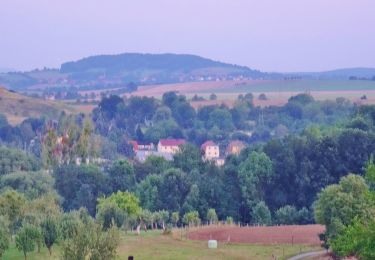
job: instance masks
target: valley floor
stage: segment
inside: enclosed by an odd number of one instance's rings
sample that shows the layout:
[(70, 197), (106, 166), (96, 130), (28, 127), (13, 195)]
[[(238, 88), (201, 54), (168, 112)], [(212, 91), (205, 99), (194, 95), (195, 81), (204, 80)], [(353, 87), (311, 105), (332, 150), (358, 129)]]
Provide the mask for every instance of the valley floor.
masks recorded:
[[(207, 249), (207, 241), (196, 241), (186, 240), (186, 231), (176, 230), (170, 235), (163, 235), (161, 230), (144, 232), (139, 236), (133, 233), (123, 234), (121, 240), (118, 250), (118, 259), (128, 259), (128, 256), (134, 256), (134, 259), (198, 259), (252, 259), (256, 260), (277, 258), (275, 259), (287, 259), (291, 256), (304, 252), (319, 250), (318, 246), (296, 245), (287, 244), (269, 245), (260, 245), (240, 244), (232, 243), (230, 244), (220, 243), (220, 241), (217, 249)], [(60, 253), (59, 246), (54, 246), (52, 257), (49, 256), (46, 248), (43, 248), (41, 253), (33, 252), (27, 255), (29, 260), (44, 259), (59, 259)], [(7, 250), (3, 259), (24, 259), (23, 254), (17, 250), (13, 244), (11, 249)]]

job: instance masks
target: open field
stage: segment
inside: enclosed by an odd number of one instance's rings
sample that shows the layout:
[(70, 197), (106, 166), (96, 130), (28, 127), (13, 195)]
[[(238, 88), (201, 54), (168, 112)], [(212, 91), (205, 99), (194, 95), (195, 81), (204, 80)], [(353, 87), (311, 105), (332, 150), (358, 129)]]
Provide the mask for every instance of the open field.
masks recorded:
[[(311, 94), (316, 100), (334, 100), (338, 97), (343, 97), (355, 103), (360, 104), (375, 104), (375, 90), (365, 90), (367, 91), (359, 90), (348, 90), (346, 91), (312, 91), (307, 93)], [(254, 96), (254, 102), (255, 106), (259, 106), (263, 107), (268, 106), (281, 106), (287, 103), (290, 97), (304, 92), (266, 92), (267, 100), (259, 100), (257, 97), (263, 92), (252, 92)], [(203, 96), (207, 100), (199, 101), (191, 101), (191, 105), (196, 108), (204, 106), (212, 105), (217, 104), (224, 104), (230, 107), (232, 107), (239, 94), (246, 94), (244, 93), (217, 93), (217, 100), (208, 100), (209, 95)], [(367, 99), (365, 100), (361, 100), (362, 95), (366, 95)]]
[(262, 244), (266, 245), (273, 244), (295, 244), (320, 245), (319, 234), (324, 232), (324, 226), (320, 225), (290, 225), (286, 226), (272, 226), (244, 227), (212, 226), (196, 230), (188, 234), (188, 239), (199, 240), (207, 240), (211, 238), (220, 241), (230, 241), (236, 243)]
[[(154, 231), (142, 232), (141, 236), (131, 233), (122, 235), (121, 242), (118, 251), (118, 259), (127, 259), (130, 254), (136, 259), (185, 259), (189, 260), (194, 259), (253, 259), (255, 260), (270, 259), (275, 256), (279, 259), (286, 259), (301, 252), (316, 250), (320, 248), (315, 246), (283, 244), (275, 245), (257, 245), (230, 243), (231, 244), (219, 243), (218, 249), (207, 249), (207, 241), (197, 241), (187, 240), (185, 230), (175, 230), (172, 235), (162, 235), (160, 230)], [(49, 256), (47, 250), (43, 248), (41, 254), (34, 252), (28, 255), (28, 260), (45, 259), (58, 259), (61, 253), (59, 247), (54, 246), (52, 257)], [(4, 256), (5, 260), (14, 259), (23, 259), (23, 255), (12, 245), (11, 249), (6, 252)]]
[(333, 91), (337, 92), (344, 91), (360, 91), (375, 90), (375, 81), (352, 81), (348, 80), (344, 81), (334, 80), (245, 80), (241, 81), (237, 80), (235, 81), (216, 81), (194, 82), (170, 84), (140, 86), (137, 91), (133, 92), (134, 95), (157, 96), (168, 91), (178, 91), (179, 93), (186, 94), (235, 93), (260, 92), (268, 93), (269, 92), (300, 92), (323, 91)]
[[(225, 81), (197, 82), (174, 84), (140, 86), (137, 90), (130, 95), (148, 96), (152, 96), (157, 98), (161, 98), (162, 94), (168, 91), (176, 91), (190, 98), (197, 94), (207, 100), (201, 101), (191, 102), (195, 108), (214, 104), (225, 104), (231, 107), (239, 94), (244, 94), (250, 92), (254, 94), (254, 101), (256, 106), (267, 106), (272, 105), (279, 106), (285, 104), (291, 96), (301, 93), (309, 93), (314, 96), (317, 100), (334, 100), (338, 97), (343, 97), (357, 103), (375, 104), (375, 81), (323, 80), (246, 80), (242, 81)], [(257, 99), (260, 93), (265, 93), (269, 100), (262, 101)], [(208, 100), (211, 93), (217, 94), (217, 101)], [(363, 95), (367, 95), (367, 100), (360, 99)]]
[(57, 116), (59, 112), (64, 111), (67, 113), (78, 113), (78, 110), (73, 107), (68, 105), (61, 102), (44, 100), (42, 99), (29, 97), (13, 92), (12, 92), (0, 87), (0, 113), (6, 116), (10, 124), (15, 125), (21, 123), (25, 119), (29, 117), (39, 117), (45, 115), (51, 117)]
[(69, 114), (76, 114), (81, 113), (88, 114), (92, 112), (96, 105), (88, 103), (77, 103), (69, 101), (65, 102), (61, 101), (57, 101), (45, 100), (40, 98), (36, 98), (25, 96), (15, 92), (12, 92), (0, 87), (0, 113), (5, 115), (8, 121), (11, 125), (15, 125), (19, 124), (24, 120), (30, 117), (34, 117), (38, 118), (42, 116), (55, 117), (62, 111), (64, 111)]

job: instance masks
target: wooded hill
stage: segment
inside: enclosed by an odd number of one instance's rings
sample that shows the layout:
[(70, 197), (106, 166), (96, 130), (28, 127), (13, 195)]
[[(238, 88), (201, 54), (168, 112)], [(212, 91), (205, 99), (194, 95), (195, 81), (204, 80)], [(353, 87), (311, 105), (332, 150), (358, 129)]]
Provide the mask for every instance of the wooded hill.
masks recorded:
[(4, 73), (0, 74), (0, 83), (9, 88), (14, 89), (26, 89), (32, 86), (40, 88), (57, 87), (72, 87), (96, 89), (125, 87), (132, 82), (139, 84), (172, 83), (176, 82), (207, 81), (241, 78), (261, 79), (278, 77), (278, 74), (268, 74), (242, 66), (234, 65), (213, 60), (194, 55), (178, 54), (153, 54), (126, 53), (117, 55), (105, 55), (93, 56), (78, 60), (62, 64), (60, 69), (53, 69), (35, 70), (31, 72), (18, 72)]

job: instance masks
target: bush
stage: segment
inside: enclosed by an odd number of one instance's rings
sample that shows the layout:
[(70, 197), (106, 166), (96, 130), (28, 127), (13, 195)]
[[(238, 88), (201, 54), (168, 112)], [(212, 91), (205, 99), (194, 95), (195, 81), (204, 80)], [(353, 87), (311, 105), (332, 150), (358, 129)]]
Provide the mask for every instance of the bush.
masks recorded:
[(269, 209), (263, 200), (253, 207), (252, 212), (252, 219), (254, 224), (263, 225), (271, 225), (272, 223), (271, 214)]
[(228, 216), (226, 219), (226, 224), (230, 225), (234, 223), (233, 217)]
[(287, 225), (296, 224), (298, 216), (296, 208), (293, 206), (288, 205), (278, 209), (275, 214), (276, 223), (279, 224), (283, 224)]
[(268, 99), (266, 95), (263, 93), (261, 93), (258, 97), (259, 100), (267, 100)]

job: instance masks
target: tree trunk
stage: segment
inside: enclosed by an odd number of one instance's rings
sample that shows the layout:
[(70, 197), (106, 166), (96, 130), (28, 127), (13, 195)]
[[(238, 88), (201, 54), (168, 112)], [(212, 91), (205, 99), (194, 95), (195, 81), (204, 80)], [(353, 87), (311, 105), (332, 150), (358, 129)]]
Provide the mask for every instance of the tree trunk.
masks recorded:
[(25, 251), (24, 254), (24, 259), (27, 260), (27, 255)]
[(48, 247), (49, 254), (51, 257), (52, 250), (51, 252), (51, 247)]

